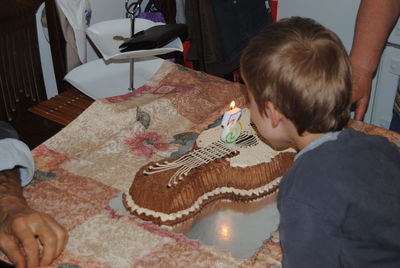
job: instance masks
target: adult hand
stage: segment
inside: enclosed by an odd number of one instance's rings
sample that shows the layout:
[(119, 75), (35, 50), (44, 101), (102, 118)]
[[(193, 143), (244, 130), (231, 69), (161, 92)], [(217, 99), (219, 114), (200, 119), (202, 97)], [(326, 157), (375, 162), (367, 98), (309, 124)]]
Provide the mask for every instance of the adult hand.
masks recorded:
[(354, 120), (363, 120), (366, 111), (368, 107), (371, 92), (372, 82), (373, 77), (372, 73), (353, 65), (352, 70), (353, 68), (352, 83), (352, 103), (356, 103), (356, 108)]
[(26, 267), (31, 268), (39, 266), (48, 266), (55, 258), (59, 256), (65, 247), (67, 240), (67, 233), (65, 229), (56, 222), (53, 218), (46, 214), (37, 212), (26, 206), (15, 208), (7, 213), (7, 217), (1, 222), (0, 229), (0, 248), (15, 265), (18, 268)]

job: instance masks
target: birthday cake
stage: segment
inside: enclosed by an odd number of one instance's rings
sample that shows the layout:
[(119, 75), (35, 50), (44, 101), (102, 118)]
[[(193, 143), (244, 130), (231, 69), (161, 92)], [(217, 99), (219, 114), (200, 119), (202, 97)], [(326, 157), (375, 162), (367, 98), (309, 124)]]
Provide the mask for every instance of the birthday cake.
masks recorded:
[(206, 206), (212, 203), (226, 200), (240, 202), (245, 202), (258, 200), (275, 192), (284, 173), (291, 167), (295, 153), (292, 148), (282, 151), (276, 151), (259, 139), (255, 131), (250, 124), (249, 110), (244, 110), (241, 120), (243, 130), (236, 142), (229, 144), (220, 140), (221, 127), (212, 128), (201, 133), (196, 142), (195, 148), (178, 159), (169, 159), (168, 161), (152, 162), (142, 167), (136, 174), (128, 193), (124, 193), (123, 202), (126, 209), (132, 214), (159, 225), (174, 226), (191, 218), (201, 211)]

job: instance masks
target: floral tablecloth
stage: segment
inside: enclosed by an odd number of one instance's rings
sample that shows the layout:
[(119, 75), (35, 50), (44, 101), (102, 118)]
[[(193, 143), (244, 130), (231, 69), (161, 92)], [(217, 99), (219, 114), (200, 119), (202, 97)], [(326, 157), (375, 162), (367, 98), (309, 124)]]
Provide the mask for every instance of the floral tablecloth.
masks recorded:
[(123, 192), (127, 192), (138, 169), (150, 161), (154, 161), (181, 154), (191, 148), (195, 139), (200, 132), (220, 117), (227, 108), (231, 100), (235, 100), (239, 107), (243, 107), (246, 102), (243, 86), (165, 61), (155, 76), (143, 86), (128, 94), (96, 101), (76, 119), (54, 136), (33, 150), (37, 170), (33, 182), (23, 190), (29, 203), (33, 208), (48, 213), (69, 230), (69, 240), (64, 252), (54, 263), (53, 267), (274, 267), (279, 267), (280, 252), (278, 238), (266, 240), (264, 247), (253, 258), (245, 260), (234, 258), (230, 254), (187, 238), (183, 234), (178, 234), (113, 209), (109, 205), (109, 201)]
[[(239, 107), (244, 107), (246, 100), (243, 85), (191, 70), (166, 61), (154, 77), (143, 86), (128, 94), (95, 101), (87, 110), (57, 134), (33, 150), (37, 170), (33, 183), (26, 187), (24, 193), (29, 203), (33, 208), (48, 213), (69, 230), (69, 240), (65, 250), (52, 267), (263, 267), (280, 267), (281, 254), (278, 233), (269, 238), (267, 234), (263, 246), (249, 259), (237, 259), (227, 253), (162, 228), (111, 208), (108, 202), (123, 192), (127, 192), (137, 170), (146, 163), (181, 154), (193, 147), (193, 142), (199, 133), (220, 117), (227, 108), (231, 100), (235, 100)], [(400, 145), (400, 138), (391, 132), (390, 139)], [(357, 129), (365, 130), (365, 124), (352, 122)], [(377, 128), (371, 127), (372, 132)]]

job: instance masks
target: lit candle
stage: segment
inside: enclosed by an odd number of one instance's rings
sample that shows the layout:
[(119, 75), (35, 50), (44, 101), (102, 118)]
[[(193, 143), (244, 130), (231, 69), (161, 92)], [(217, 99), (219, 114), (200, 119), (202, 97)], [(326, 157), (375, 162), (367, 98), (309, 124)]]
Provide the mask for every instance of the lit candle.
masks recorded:
[(235, 103), (233, 100), (230, 105), (230, 110), (226, 111), (222, 119), (221, 126), (223, 130), (221, 134), (221, 138), (224, 142), (228, 143), (232, 143), (236, 141), (239, 136), (241, 132), (242, 128), (241, 124), (238, 121), (240, 118), (242, 111), (239, 107), (235, 107)]

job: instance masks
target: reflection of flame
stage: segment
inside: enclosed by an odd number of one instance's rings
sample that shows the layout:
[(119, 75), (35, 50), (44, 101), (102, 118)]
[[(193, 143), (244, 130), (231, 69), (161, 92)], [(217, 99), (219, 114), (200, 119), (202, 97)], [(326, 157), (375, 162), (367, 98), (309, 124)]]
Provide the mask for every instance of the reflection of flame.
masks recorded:
[(220, 238), (223, 240), (228, 240), (231, 236), (231, 232), (230, 227), (226, 224), (222, 224), (220, 227)]
[(230, 108), (231, 110), (235, 108), (235, 101), (232, 101), (230, 104)]

